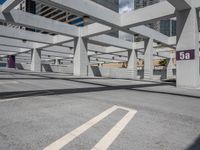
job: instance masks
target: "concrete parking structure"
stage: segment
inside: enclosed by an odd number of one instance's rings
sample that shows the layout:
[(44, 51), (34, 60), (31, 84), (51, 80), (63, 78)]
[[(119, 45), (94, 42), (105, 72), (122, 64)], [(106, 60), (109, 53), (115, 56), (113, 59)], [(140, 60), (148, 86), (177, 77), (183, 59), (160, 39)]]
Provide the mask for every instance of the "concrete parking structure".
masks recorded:
[[(99, 1), (92, 0), (34, 0), (30, 1), (20, 0), (7, 0), (0, 7), (0, 149), (23, 150), (58, 150), (62, 149), (73, 150), (84, 150), (88, 149), (97, 150), (130, 150), (134, 149), (141, 150), (173, 150), (200, 150), (200, 90), (199, 21), (199, 12), (200, 4), (199, 0), (169, 0), (159, 1), (143, 8), (121, 13), (117, 12), (115, 6), (109, 7)], [(176, 20), (176, 36), (168, 36), (150, 27), (149, 24), (168, 19)], [(127, 39), (122, 36), (127, 35)]]
[[(43, 149), (84, 124), (100, 114), (116, 105), (131, 109), (132, 110), (137, 110), (136, 114), (124, 128), (113, 142), (110, 143), (109, 149), (153, 149), (181, 149), (194, 150), (193, 147), (199, 148), (200, 119), (199, 116), (200, 111), (199, 90), (189, 90), (177, 89), (171, 84), (156, 82), (134, 81), (118, 79), (100, 78), (80, 78), (64, 74), (52, 73), (35, 73), (24, 71), (14, 71), (2, 70), (0, 76), (1, 88), (0, 99), (0, 120), (0, 149)], [(101, 119), (93, 126), (91, 126), (84, 132), (67, 144), (64, 140), (63, 149), (92, 149), (128, 112), (123, 109), (114, 109), (114, 111)]]

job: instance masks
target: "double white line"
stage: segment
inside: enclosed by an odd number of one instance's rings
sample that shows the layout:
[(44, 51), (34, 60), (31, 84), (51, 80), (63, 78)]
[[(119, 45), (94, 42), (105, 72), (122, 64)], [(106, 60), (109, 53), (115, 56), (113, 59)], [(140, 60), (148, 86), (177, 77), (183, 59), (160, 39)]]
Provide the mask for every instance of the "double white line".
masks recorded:
[(106, 150), (114, 141), (119, 135), (120, 133), (127, 125), (135, 115), (137, 112), (138, 111), (134, 110), (116, 105), (108, 109), (92, 119), (82, 125), (64, 136), (51, 144), (42, 150), (59, 150), (72, 141), (90, 128), (112, 113), (118, 109), (122, 109), (128, 111), (128, 112), (111, 130), (92, 148), (92, 150)]

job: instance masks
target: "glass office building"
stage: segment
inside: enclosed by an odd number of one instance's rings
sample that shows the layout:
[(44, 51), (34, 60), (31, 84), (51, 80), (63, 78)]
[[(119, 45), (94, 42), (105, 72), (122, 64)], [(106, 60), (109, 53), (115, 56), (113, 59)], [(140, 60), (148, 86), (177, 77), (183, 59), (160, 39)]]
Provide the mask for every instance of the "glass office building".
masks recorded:
[[(176, 20), (172, 19), (166, 19), (168, 20), (163, 20), (155, 22), (148, 24), (149, 27), (161, 32), (162, 33), (168, 36), (175, 36), (176, 34)], [(157, 3), (161, 1), (166, 1), (164, 0), (132, 0), (130, 1), (134, 1), (135, 9), (143, 8), (144, 7)]]
[[(119, 0), (91, 0), (99, 4), (112, 10), (118, 12), (119, 10)], [(123, 0), (125, 1), (127, 0)]]

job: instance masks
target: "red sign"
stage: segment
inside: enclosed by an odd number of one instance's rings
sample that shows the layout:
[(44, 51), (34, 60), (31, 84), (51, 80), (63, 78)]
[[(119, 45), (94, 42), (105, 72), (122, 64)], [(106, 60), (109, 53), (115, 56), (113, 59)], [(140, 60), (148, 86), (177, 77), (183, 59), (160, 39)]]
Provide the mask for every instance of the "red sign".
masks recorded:
[(189, 50), (179, 51), (176, 52), (176, 60), (179, 60), (177, 61), (182, 60), (191, 60), (195, 59), (195, 50), (193, 49)]

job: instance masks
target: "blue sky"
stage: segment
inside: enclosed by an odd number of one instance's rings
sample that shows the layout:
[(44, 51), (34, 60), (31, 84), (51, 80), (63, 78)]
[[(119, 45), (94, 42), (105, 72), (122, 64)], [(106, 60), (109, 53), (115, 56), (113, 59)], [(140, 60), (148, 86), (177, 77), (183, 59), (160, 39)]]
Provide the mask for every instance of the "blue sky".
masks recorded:
[(0, 4), (4, 3), (6, 0), (0, 0)]

